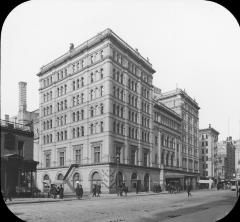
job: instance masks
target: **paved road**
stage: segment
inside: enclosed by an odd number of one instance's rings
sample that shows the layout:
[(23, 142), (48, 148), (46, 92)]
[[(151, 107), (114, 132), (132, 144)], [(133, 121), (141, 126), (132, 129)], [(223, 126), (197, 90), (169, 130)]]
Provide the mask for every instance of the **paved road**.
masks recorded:
[(86, 200), (77, 200), (57, 202), (8, 205), (9, 209), (20, 218), (25, 221), (36, 221), (59, 222), (64, 221), (73, 222), (77, 221), (90, 222), (94, 221), (103, 222), (118, 222), (122, 221), (139, 222), (143, 222), (147, 221), (154, 222), (158, 221), (171, 222), (179, 221), (177, 222), (190, 222), (197, 221), (212, 222), (222, 218), (231, 211), (237, 200), (236, 197), (235, 192), (227, 190), (222, 190), (218, 191), (201, 191), (193, 192), (191, 197), (187, 197), (187, 193), (171, 194), (164, 194), (144, 196), (131, 196), (127, 197), (102, 199), (93, 198)]

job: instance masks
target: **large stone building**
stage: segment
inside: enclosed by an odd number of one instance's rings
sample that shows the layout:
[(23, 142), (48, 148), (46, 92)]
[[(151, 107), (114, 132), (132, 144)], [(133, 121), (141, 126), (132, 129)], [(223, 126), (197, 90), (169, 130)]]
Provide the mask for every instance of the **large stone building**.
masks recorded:
[(153, 133), (154, 137), (153, 139), (154, 143), (155, 161), (156, 167), (160, 169), (160, 183), (161, 187), (165, 188), (167, 184), (178, 185), (184, 188), (184, 178), (186, 175), (182, 169), (182, 147), (181, 126), (182, 118), (175, 112), (163, 104), (154, 100), (153, 128)]
[(239, 179), (240, 177), (240, 140), (236, 140), (235, 142), (234, 140), (235, 152), (235, 165), (236, 175)]
[(217, 180), (217, 145), (219, 132), (212, 128), (210, 124), (209, 123), (209, 127), (204, 129), (199, 130), (199, 140), (201, 149), (198, 151), (200, 151), (199, 156), (199, 161), (200, 165), (199, 167), (200, 173), (200, 177), (205, 178), (213, 179)]
[[(90, 191), (94, 183), (101, 183), (103, 192), (114, 192), (118, 183), (125, 182), (131, 192), (138, 187), (143, 190), (151, 190), (154, 184), (160, 184), (165, 187), (166, 182), (177, 181), (183, 186), (191, 181), (194, 189), (199, 171), (197, 144), (198, 124), (198, 104), (181, 90), (180, 96), (185, 102), (184, 110), (189, 108), (190, 116), (193, 137), (188, 141), (193, 143), (189, 154), (182, 153), (182, 114), (174, 111), (155, 99), (154, 95), (160, 96), (161, 90), (152, 85), (154, 70), (148, 59), (143, 58), (138, 51), (127, 44), (110, 29), (107, 29), (75, 48), (72, 43), (68, 52), (62, 56), (42, 67), (38, 74), (40, 85), (40, 116), (38, 124), (39, 128), (39, 135), (36, 139), (35, 159), (39, 161), (37, 177), (37, 186), (42, 190), (46, 184), (61, 181), (65, 181), (64, 188), (66, 193), (74, 191), (76, 181), (80, 181), (85, 191)], [(164, 102), (165, 95), (161, 95)]]
[(37, 181), (38, 187), (43, 188), (44, 181), (48, 180), (52, 181), (62, 179), (67, 180), (66, 192), (73, 191), (76, 181), (81, 181), (84, 190), (91, 190), (92, 184), (101, 182), (103, 191), (112, 191), (115, 187), (116, 179), (125, 181), (131, 191), (138, 185), (142, 187), (144, 183), (148, 186), (159, 178), (159, 169), (153, 167), (153, 162), (152, 125), (151, 116), (153, 108), (152, 97), (152, 75), (155, 71), (150, 63), (140, 55), (138, 51), (133, 49), (108, 28), (96, 36), (75, 48), (71, 45), (69, 52), (41, 68), (38, 74), (40, 83), (40, 96), (39, 147), (37, 155), (39, 163)]
[(218, 170), (217, 173), (218, 177), (224, 180), (229, 180), (234, 178), (235, 176), (235, 147), (233, 142), (232, 137), (226, 137), (228, 138), (225, 141), (221, 141), (217, 143), (217, 158), (218, 160), (217, 165)]
[(179, 114), (182, 119), (181, 131), (182, 135), (182, 168), (186, 175), (184, 178), (184, 184), (191, 184), (192, 187), (195, 188), (199, 177), (199, 147), (198, 143), (199, 133), (199, 107), (197, 102), (193, 99), (183, 90), (176, 88), (178, 89), (163, 93), (159, 97), (158, 95), (158, 100)]

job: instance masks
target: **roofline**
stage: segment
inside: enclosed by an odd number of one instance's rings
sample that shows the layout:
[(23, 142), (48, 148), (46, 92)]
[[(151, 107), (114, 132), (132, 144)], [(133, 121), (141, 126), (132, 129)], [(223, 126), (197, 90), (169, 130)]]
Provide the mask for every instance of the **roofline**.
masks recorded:
[(173, 110), (168, 107), (162, 103), (154, 99), (153, 98), (154, 106), (159, 106), (159, 107), (164, 109), (168, 111), (172, 116), (173, 114), (175, 118), (176, 117), (182, 121), (182, 119), (180, 115)]
[(148, 69), (151, 73), (155, 73), (156, 71), (152, 68), (152, 64), (137, 52), (129, 45), (111, 30), (111, 29), (107, 28), (90, 39), (84, 42), (78, 46), (76, 47), (71, 51), (69, 51), (61, 56), (45, 65), (40, 68), (40, 72), (36, 74), (36, 75), (40, 77), (48, 71), (57, 66), (78, 55), (84, 51), (84, 50), (89, 49), (99, 43), (106, 39), (111, 39), (116, 41), (138, 60), (144, 65), (144, 67)]
[(195, 100), (196, 99), (192, 99), (186, 92), (179, 88), (177, 88), (177, 89), (166, 92), (161, 94), (159, 100), (162, 100), (166, 98), (171, 97), (175, 95), (179, 95), (178, 94), (182, 95), (193, 103), (198, 110), (200, 109), (199, 105), (198, 104)]
[(219, 135), (220, 133), (216, 130), (213, 128), (206, 128), (202, 129), (199, 129), (199, 132), (208, 131), (214, 131), (215, 133)]

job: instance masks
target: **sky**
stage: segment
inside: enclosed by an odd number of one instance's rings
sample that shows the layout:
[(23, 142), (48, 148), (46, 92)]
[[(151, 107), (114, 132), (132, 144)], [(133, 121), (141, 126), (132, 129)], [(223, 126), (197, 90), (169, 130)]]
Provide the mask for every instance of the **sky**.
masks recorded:
[(36, 75), (42, 66), (67, 52), (71, 43), (77, 46), (107, 28), (111, 28), (114, 32), (130, 45), (138, 50), (143, 57), (148, 58), (156, 71), (153, 78), (153, 84), (158, 87), (164, 92), (178, 88), (185, 89), (188, 94), (197, 101), (200, 107), (199, 114), (199, 128), (207, 128), (209, 124), (220, 133), (219, 140), (224, 140), (227, 136), (231, 136), (235, 139), (240, 139), (240, 29), (235, 17), (225, 8), (211, 1), (195, 0), (127, 0), (116, 1), (106, 0), (91, 1), (83, 0), (33, 0), (21, 4), (12, 10), (3, 24), (1, 35), (1, 118), (3, 119), (5, 114), (16, 115), (18, 111), (18, 82), (23, 81), (27, 82), (27, 108), (29, 112), (39, 108), (39, 81)]

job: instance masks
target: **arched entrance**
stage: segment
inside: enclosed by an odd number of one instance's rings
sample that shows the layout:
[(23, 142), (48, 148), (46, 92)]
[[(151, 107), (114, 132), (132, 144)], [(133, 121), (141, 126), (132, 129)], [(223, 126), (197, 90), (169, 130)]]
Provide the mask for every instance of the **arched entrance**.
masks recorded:
[(92, 175), (91, 180), (91, 191), (92, 189), (94, 184), (101, 184), (102, 180), (101, 176), (100, 176), (99, 172), (95, 171)]
[(80, 175), (77, 171), (73, 176), (73, 187), (76, 188), (77, 184), (77, 182), (80, 182)]
[(115, 180), (116, 186), (117, 186), (121, 185), (123, 182), (123, 177), (122, 172), (119, 171), (116, 175), (116, 182)]
[(48, 193), (49, 191), (51, 182), (48, 174), (45, 174), (43, 178), (43, 190), (44, 194), (45, 192)]
[(149, 174), (147, 174), (149, 173), (145, 174), (144, 179), (144, 191), (147, 192), (149, 191)]
[(132, 173), (131, 178), (131, 187), (134, 191), (137, 187), (137, 181), (138, 183), (137, 178), (137, 174), (136, 173)]

